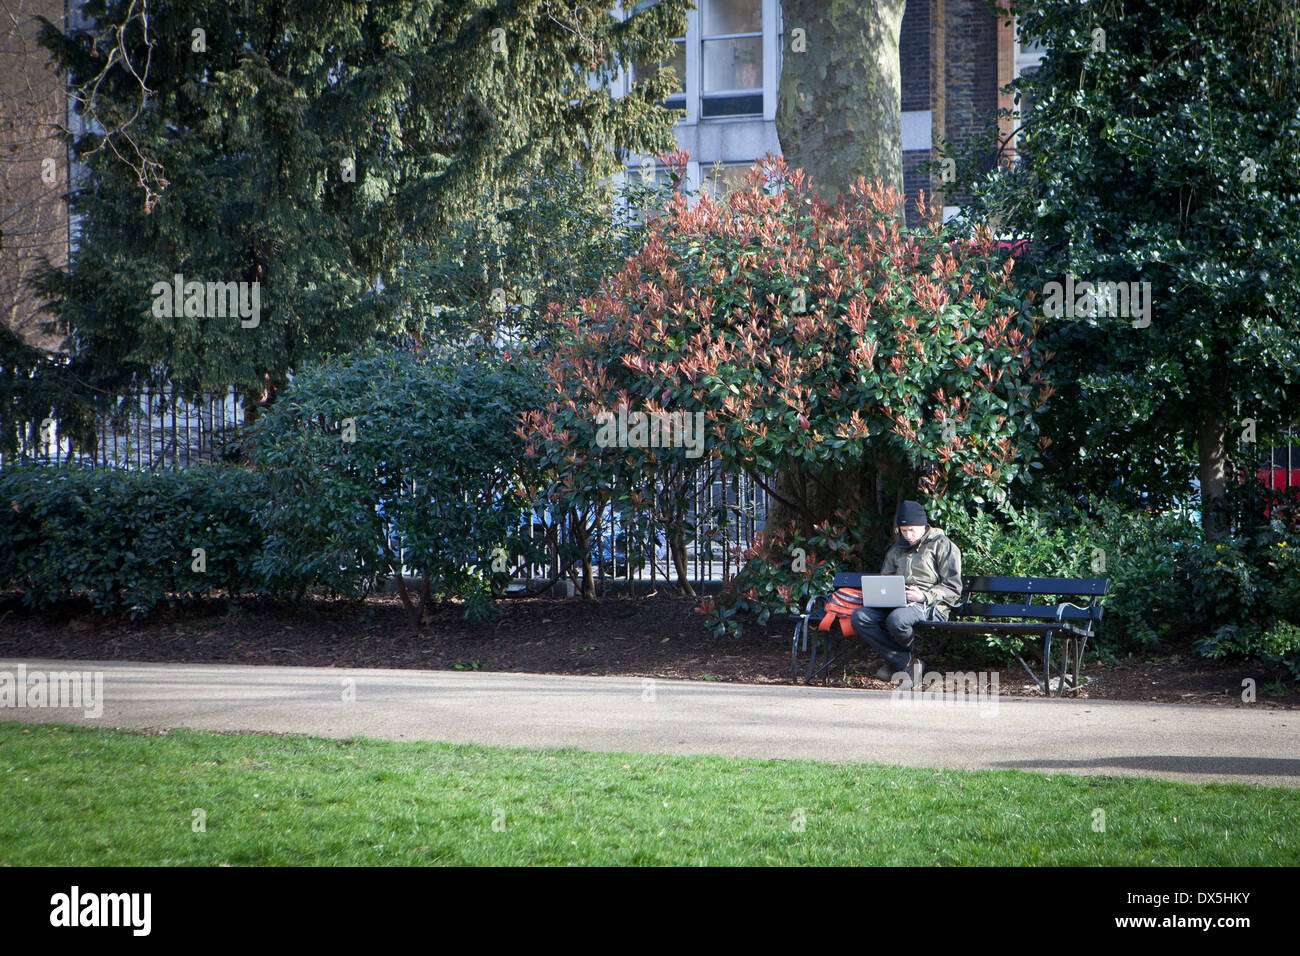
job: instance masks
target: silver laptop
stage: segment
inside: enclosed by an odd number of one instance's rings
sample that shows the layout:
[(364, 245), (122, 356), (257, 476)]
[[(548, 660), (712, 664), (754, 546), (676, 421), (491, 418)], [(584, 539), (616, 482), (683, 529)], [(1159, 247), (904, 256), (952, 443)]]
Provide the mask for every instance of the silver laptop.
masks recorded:
[(861, 580), (864, 607), (899, 608), (907, 606), (905, 577), (901, 575), (862, 575)]

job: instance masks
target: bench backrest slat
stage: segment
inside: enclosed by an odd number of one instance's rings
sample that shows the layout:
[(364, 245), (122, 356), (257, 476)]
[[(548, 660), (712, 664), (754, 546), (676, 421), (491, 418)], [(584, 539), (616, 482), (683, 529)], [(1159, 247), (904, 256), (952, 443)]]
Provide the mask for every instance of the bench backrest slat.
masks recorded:
[[(1027, 618), (1039, 620), (1057, 620), (1057, 611), (1055, 605), (1039, 604), (991, 604), (969, 603), (954, 609), (953, 615), (957, 617), (973, 616), (988, 617)], [(1060, 620), (1101, 620), (1103, 608), (1099, 605), (1091, 608), (1063, 607)]]
[(1107, 591), (1108, 579), (1099, 578), (1014, 577), (994, 576), (963, 576), (965, 592), (1019, 594), (1104, 596)]
[[(1102, 596), (1107, 593), (1108, 579), (1036, 577), (972, 576), (963, 576), (964, 594), (987, 593), (1092, 596)], [(862, 575), (876, 572), (851, 571), (836, 573), (833, 587), (859, 587)]]

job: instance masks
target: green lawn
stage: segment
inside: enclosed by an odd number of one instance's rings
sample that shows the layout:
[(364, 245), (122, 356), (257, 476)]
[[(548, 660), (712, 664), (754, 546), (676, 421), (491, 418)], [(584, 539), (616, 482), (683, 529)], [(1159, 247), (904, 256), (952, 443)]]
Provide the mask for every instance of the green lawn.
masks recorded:
[[(430, 743), (175, 731), (159, 735), (96, 729), (0, 724), (0, 865), (326, 864), (830, 864), (1295, 865), (1300, 862), (1300, 791), (1231, 784), (1188, 785), (1135, 778), (1052, 776), (1016, 771), (967, 772), (787, 761), (505, 749)], [(1105, 811), (1105, 832), (1094, 830), (1095, 809)], [(204, 811), (206, 832), (195, 832), (195, 809)]]

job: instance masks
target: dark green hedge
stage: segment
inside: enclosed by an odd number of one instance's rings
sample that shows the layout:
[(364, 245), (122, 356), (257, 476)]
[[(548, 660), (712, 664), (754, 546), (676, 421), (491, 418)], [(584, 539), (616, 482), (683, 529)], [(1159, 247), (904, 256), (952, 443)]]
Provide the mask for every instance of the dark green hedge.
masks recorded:
[[(233, 595), (268, 592), (265, 575), (254, 574), (254, 560), (264, 549), (265, 535), (255, 516), (266, 499), (265, 481), (258, 475), (225, 466), (204, 466), (181, 471), (140, 472), (73, 466), (18, 466), (0, 470), (0, 588), (21, 590), (26, 605), (41, 608), (69, 598), (84, 597), (101, 611), (128, 611), (133, 617), (147, 612), (159, 604), (221, 591)], [(194, 549), (203, 548), (206, 570), (196, 571)]]
[[(533, 469), (517, 430), (521, 410), (535, 405), (538, 384), (530, 365), (485, 350), (445, 351), (424, 358), (389, 349), (372, 349), (303, 368), (293, 384), (244, 436), (254, 469), (213, 465), (172, 472), (24, 465), (0, 471), (0, 589), (20, 591), (28, 606), (42, 608), (70, 598), (86, 598), (99, 610), (141, 615), (157, 606), (211, 593), (297, 595), (315, 587), (354, 597), (363, 596), (405, 566), (433, 582), (420, 605), (441, 596), (468, 597), (471, 612), (482, 613), (507, 572), (489, 570), (493, 552), (523, 553), (516, 537), (528, 504), (521, 498)], [(194, 549), (205, 550), (206, 570), (195, 570)], [(389, 539), (390, 526), (399, 527), (401, 554)], [(400, 591), (415, 621), (424, 612)]]
[[(945, 531), (961, 549), (964, 574), (1106, 577), (1110, 582), (1098, 635), (1088, 646), (1102, 652), (1144, 652), (1161, 645), (1187, 645), (1198, 654), (1212, 658), (1258, 657), (1266, 665), (1283, 667), (1300, 678), (1300, 531), (1279, 520), (1257, 526), (1252, 534), (1228, 537), (1221, 543), (1206, 543), (1198, 524), (1173, 515), (1126, 511), (1114, 503), (1093, 499), (1090, 514), (1065, 510), (1058, 514), (1007, 507), (1005, 515), (953, 513)], [(1008, 648), (1011, 639), (990, 637), (987, 643)]]

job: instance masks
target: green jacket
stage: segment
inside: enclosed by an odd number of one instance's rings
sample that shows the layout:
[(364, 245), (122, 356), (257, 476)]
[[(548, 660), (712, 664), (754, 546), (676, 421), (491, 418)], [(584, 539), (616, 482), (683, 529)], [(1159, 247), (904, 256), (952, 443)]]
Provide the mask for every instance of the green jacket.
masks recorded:
[(959, 550), (940, 528), (930, 527), (916, 546), (909, 546), (901, 536), (897, 537), (885, 556), (881, 574), (904, 576), (908, 586), (914, 586), (925, 592), (927, 610), (933, 607), (932, 619), (947, 621), (950, 609), (959, 603), (962, 586), (961, 555)]

